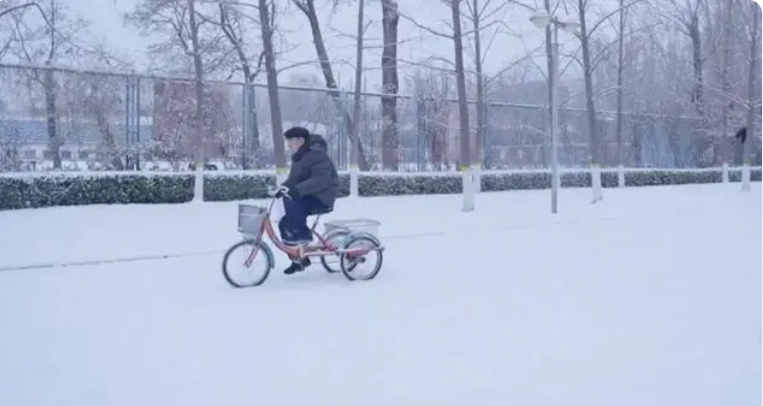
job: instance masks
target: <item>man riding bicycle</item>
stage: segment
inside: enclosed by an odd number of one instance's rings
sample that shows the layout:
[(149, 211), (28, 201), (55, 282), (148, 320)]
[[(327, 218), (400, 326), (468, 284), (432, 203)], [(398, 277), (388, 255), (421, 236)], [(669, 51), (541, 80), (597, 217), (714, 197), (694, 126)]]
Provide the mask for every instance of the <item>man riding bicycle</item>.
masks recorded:
[[(312, 134), (306, 129), (302, 127), (292, 127), (283, 134), (289, 149), (292, 153), (292, 162), (288, 178), (277, 190), (276, 197), (282, 198), (285, 214), (281, 219), (278, 226), (281, 237), (284, 243), (291, 246), (304, 246), (312, 242), (313, 238), (312, 230), (307, 226), (307, 216), (332, 212), (339, 188), (339, 181), (337, 171), (327, 152), (327, 144), (324, 138), (316, 134)], [(293, 263), (283, 272), (288, 275), (301, 271), (311, 264), (310, 259), (305, 257), (301, 259), (293, 259)]]

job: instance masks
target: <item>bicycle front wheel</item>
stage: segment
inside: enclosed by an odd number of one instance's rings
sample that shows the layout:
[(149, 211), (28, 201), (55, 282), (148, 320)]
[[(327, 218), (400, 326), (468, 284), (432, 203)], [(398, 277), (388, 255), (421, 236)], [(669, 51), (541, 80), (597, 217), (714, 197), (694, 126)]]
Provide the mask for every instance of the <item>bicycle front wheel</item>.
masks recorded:
[(274, 265), (274, 258), (271, 250), (265, 244), (250, 239), (246, 239), (230, 247), (223, 257), (222, 272), (227, 282), (234, 287), (239, 288), (252, 287), (261, 285), (267, 278)]

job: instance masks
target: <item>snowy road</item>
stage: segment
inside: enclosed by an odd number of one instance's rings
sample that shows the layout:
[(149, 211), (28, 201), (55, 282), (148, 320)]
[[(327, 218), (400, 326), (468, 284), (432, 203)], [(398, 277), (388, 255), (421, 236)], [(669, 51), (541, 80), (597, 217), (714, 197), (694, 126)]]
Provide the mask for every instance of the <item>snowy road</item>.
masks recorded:
[[(336, 217), (366, 216), (382, 220), (388, 248), (382, 273), (374, 282), (352, 284), (317, 269), (288, 279), (276, 272), (260, 289), (232, 290), (221, 279), (219, 254), (105, 265), (0, 272), (0, 404), (17, 406), (38, 405), (91, 406), (180, 405), (188, 406), (421, 405), (699, 406), (754, 405), (761, 404), (761, 184), (755, 184), (753, 194), (741, 194), (735, 184), (607, 191), (604, 203), (591, 207), (586, 190), (564, 190), (558, 218), (548, 215), (548, 191), (481, 195), (476, 213), (458, 213), (458, 196), (386, 198), (340, 203)], [(235, 240), (235, 202), (196, 206), (88, 207), (0, 213), (0, 268), (31, 264), (221, 250)]]

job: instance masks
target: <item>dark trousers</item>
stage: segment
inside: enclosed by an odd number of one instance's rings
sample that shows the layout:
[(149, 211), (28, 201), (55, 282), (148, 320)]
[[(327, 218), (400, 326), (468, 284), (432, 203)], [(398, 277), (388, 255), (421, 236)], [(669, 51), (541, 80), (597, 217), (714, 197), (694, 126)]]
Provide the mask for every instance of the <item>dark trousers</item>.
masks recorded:
[(283, 202), (285, 214), (281, 219), (278, 226), (281, 238), (286, 244), (292, 244), (308, 242), (312, 241), (313, 236), (311, 230), (307, 225), (307, 217), (313, 213), (322, 211), (325, 207), (319, 200), (312, 196), (306, 196), (295, 199), (284, 198)]

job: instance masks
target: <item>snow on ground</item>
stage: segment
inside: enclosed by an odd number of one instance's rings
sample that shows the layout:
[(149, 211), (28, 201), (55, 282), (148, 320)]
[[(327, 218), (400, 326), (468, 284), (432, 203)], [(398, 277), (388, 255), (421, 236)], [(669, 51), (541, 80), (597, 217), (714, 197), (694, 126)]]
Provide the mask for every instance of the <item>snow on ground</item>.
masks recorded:
[(363, 216), (381, 220), (387, 249), (384, 269), (375, 281), (352, 283), (316, 268), (288, 279), (279, 273), (286, 263), (282, 256), (272, 277), (261, 287), (243, 290), (229, 289), (220, 273), (221, 252), (236, 239), (236, 203), (207, 203), (199, 205), (70, 207), (0, 213), (0, 269), (32, 264), (173, 254), (188, 255), (163, 260), (0, 272), (0, 404), (17, 406), (256, 405), (564, 405), (608, 406), (679, 405), (756, 405), (761, 403), (761, 187), (756, 183), (752, 194), (741, 193), (737, 184), (609, 190), (601, 203), (590, 206), (588, 190), (563, 190), (559, 217), (549, 215), (549, 191), (482, 194), (475, 213), (459, 213), (459, 196), (397, 197), (339, 201), (334, 218)]

